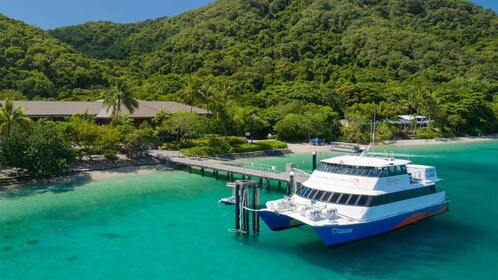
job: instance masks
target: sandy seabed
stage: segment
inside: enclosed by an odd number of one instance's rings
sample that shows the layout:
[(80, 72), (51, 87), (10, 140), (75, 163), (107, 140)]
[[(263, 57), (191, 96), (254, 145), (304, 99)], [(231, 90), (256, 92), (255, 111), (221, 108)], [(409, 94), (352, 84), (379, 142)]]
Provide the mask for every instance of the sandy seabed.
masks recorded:
[(114, 178), (126, 176), (143, 175), (147, 174), (151, 174), (163, 171), (169, 171), (173, 168), (162, 165), (147, 165), (145, 166), (129, 166), (112, 169), (93, 171), (88, 172), (90, 175), (92, 180), (97, 180), (101, 179)]

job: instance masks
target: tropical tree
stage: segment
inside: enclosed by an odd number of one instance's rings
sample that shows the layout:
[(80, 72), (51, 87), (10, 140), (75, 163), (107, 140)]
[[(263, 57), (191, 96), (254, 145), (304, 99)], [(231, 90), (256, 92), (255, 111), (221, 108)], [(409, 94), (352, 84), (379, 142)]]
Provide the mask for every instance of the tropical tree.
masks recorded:
[(4, 104), (0, 104), (0, 131), (5, 135), (7, 140), (10, 136), (10, 133), (13, 125), (17, 124), (22, 125), (30, 123), (31, 119), (24, 114), (22, 107), (14, 108), (13, 101), (9, 99), (6, 99)]
[(6, 165), (24, 169), (30, 174), (34, 176), (39, 176), (60, 175), (75, 159), (75, 151), (71, 144), (63, 133), (55, 123), (49, 121), (41, 120), (33, 124), (32, 129), (28, 130), (23, 130), (18, 126), (15, 127), (15, 133), (9, 138), (1, 142), (0, 147), (2, 153), (1, 162)]
[(108, 111), (111, 110), (111, 116), (116, 117), (121, 113), (122, 105), (132, 114), (139, 106), (139, 102), (133, 97), (133, 92), (129, 90), (129, 86), (123, 81), (118, 81), (106, 94), (105, 98), (103, 102), (103, 107), (106, 108), (106, 112), (110, 112)]
[(195, 76), (191, 75), (187, 80), (187, 85), (182, 89), (178, 91), (178, 95), (180, 99), (180, 100), (189, 105), (190, 105), (190, 112), (194, 111), (193, 110), (193, 104), (198, 100), (204, 99), (203, 98), (201, 90), (200, 92), (200, 87), (198, 83), (198, 79)]
[(214, 92), (212, 96), (213, 106), (214, 119), (220, 123), (222, 128), (222, 134), (226, 137), (228, 134), (228, 128), (231, 121), (231, 118), (228, 112), (228, 107), (233, 97), (230, 93), (231, 89), (230, 84), (226, 81), (219, 81), (216, 85)]
[(209, 115), (210, 109), (210, 104), (213, 100), (215, 92), (216, 92), (216, 88), (212, 85), (207, 84), (203, 84), (200, 88), (199, 91), (199, 96), (206, 102), (207, 110), (208, 115)]

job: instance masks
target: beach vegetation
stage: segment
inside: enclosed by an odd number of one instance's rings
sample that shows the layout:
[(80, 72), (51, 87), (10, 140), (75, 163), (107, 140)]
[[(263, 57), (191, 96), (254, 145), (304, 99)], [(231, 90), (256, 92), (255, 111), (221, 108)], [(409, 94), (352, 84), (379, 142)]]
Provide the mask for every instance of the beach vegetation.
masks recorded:
[(22, 129), (19, 125), (15, 127), (10, 137), (1, 142), (1, 155), (0, 159), (5, 166), (11, 166), (23, 169), (29, 174), (33, 176), (49, 176), (62, 174), (74, 161), (76, 157), (75, 149), (55, 123), (41, 120), (31, 125), (29, 130)]
[(191, 147), (179, 150), (181, 153), (188, 156), (212, 156), (233, 153), (242, 153), (267, 150), (282, 149), (287, 148), (287, 144), (284, 142), (273, 140), (265, 140), (251, 141), (245, 138), (244, 141), (240, 141), (240, 137), (236, 138), (229, 139), (219, 135), (210, 134), (212, 135), (206, 135), (202, 138), (191, 141)]
[(25, 127), (27, 125), (31, 123), (31, 119), (24, 114), (22, 106), (15, 108), (12, 99), (6, 99), (4, 103), (0, 103), (0, 133), (7, 139), (9, 138), (11, 133), (12, 127), (17, 125)]

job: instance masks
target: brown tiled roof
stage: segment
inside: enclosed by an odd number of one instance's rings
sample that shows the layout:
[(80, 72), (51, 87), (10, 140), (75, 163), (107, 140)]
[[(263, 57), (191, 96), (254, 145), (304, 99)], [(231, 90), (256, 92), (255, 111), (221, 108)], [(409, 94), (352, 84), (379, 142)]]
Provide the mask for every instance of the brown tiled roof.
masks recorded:
[[(70, 116), (74, 114), (82, 114), (87, 113), (92, 115), (96, 115), (100, 110), (102, 106), (102, 103), (92, 102), (64, 101), (14, 101), (14, 107), (18, 107), (20, 106), (24, 109), (24, 113), (30, 117), (40, 117), (63, 116)], [(1, 100), (2, 104), (5, 102)]]
[[(98, 118), (111, 118), (111, 110), (107, 111), (102, 106), (102, 100), (99, 101), (92, 102), (70, 101), (14, 101), (14, 106), (17, 107), (21, 106), (24, 110), (25, 114), (30, 117), (68, 117), (77, 114), (86, 114), (94, 115)], [(190, 111), (190, 106), (176, 102), (150, 101), (145, 101), (139, 100), (139, 107), (135, 110), (133, 114), (129, 114), (129, 111), (123, 106), (120, 111), (124, 115), (128, 115), (133, 118), (151, 118), (155, 116), (155, 114), (161, 110), (165, 110), (171, 113), (182, 111)], [(193, 106), (192, 111), (201, 114), (207, 114), (207, 110)], [(0, 101), (3, 105), (5, 101)]]

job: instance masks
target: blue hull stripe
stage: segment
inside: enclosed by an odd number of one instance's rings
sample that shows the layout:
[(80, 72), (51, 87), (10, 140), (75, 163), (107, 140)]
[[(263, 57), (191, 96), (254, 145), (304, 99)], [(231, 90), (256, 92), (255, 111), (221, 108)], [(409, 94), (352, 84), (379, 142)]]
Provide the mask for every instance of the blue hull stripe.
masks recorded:
[[(366, 223), (339, 226), (335, 225), (317, 227), (313, 227), (316, 232), (319, 236), (324, 244), (328, 246), (335, 245), (352, 241), (387, 232), (400, 227), (423, 219), (447, 211), (447, 202), (445, 203), (429, 207), (415, 211), (377, 221)], [(273, 230), (280, 230), (303, 224), (296, 220), (287, 216), (268, 211), (262, 211), (258, 213), (265, 223)]]

